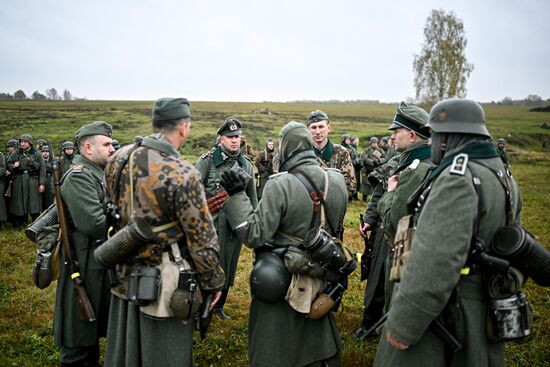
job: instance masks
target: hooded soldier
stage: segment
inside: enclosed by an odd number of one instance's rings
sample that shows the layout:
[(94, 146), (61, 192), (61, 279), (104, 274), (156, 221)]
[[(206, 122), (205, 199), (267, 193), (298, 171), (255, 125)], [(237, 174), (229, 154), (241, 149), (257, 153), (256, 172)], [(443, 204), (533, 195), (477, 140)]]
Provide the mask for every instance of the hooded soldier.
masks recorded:
[[(316, 320), (307, 317), (312, 302), (323, 283), (323, 270), (316, 275), (292, 274), (292, 284), (289, 289), (290, 276), (281, 260), (275, 256), (276, 250), (289, 246), (293, 250), (299, 247), (310, 228), (314, 205), (305, 186), (294, 173), (298, 172), (307, 177), (319, 188), (325, 188), (326, 218), (336, 232), (341, 232), (348, 199), (345, 179), (336, 169), (323, 170), (317, 160), (311, 135), (306, 126), (298, 122), (290, 122), (283, 127), (279, 136), (280, 164), (281, 173), (272, 176), (265, 186), (262, 198), (257, 209), (245, 194), (241, 178), (230, 172), (224, 174), (221, 181), (231, 197), (224, 203), (224, 210), (231, 225), (239, 239), (256, 252), (256, 262), (252, 278), (252, 301), (250, 307), (248, 349), (250, 366), (290, 366), (323, 365), (336, 366), (341, 364), (341, 349), (339, 333), (333, 316), (330, 312)], [(330, 233), (335, 237), (339, 233)], [(278, 261), (280, 266), (272, 264)]]

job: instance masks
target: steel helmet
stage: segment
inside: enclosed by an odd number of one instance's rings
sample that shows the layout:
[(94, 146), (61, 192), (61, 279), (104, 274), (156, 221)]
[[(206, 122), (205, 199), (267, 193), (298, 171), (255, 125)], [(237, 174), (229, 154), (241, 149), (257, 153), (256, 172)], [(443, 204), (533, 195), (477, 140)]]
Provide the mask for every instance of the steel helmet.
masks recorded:
[(257, 254), (254, 267), (250, 277), (250, 283), (252, 295), (256, 297), (263, 302), (268, 303), (274, 303), (284, 299), (291, 281), (291, 274), (286, 268), (285, 264), (278, 255), (270, 252), (262, 252)]
[(448, 133), (471, 134), (480, 135), (491, 138), (486, 126), (484, 111), (481, 105), (475, 101), (464, 99), (453, 98), (444, 100), (437, 103), (430, 111), (430, 120), (426, 126), (436, 133)]

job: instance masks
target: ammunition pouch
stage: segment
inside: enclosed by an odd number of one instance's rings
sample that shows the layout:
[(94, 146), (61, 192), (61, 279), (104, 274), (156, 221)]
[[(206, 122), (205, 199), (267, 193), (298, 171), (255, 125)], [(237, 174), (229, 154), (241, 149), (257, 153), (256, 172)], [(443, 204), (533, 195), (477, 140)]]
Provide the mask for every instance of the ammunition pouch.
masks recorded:
[(135, 218), (124, 227), (94, 250), (94, 254), (95, 258), (100, 264), (106, 268), (112, 268), (118, 263), (122, 262), (139, 247), (144, 244), (151, 241), (153, 237), (153, 230), (147, 221), (142, 218)]
[(326, 231), (322, 228), (312, 228), (306, 235), (303, 242), (304, 247), (315, 261), (319, 262), (324, 269), (336, 272), (341, 275), (348, 275), (354, 270), (357, 265), (357, 260), (355, 254), (353, 253), (344, 246), (338, 238), (333, 237)]
[(393, 252), (392, 265), (390, 271), (390, 281), (399, 282), (402, 276), (410, 254), (412, 242), (415, 233), (414, 222), (414, 215), (408, 215), (399, 220), (393, 244)]
[(209, 210), (211, 214), (214, 214), (221, 210), (223, 203), (229, 199), (229, 196), (227, 192), (223, 191), (218, 193), (214, 196), (208, 199), (207, 200), (207, 205)]
[(530, 327), (532, 320), (532, 312), (531, 307), (525, 295), (520, 292), (510, 297), (502, 299), (491, 299), (488, 304), (487, 327), (487, 335), (489, 339), (496, 342), (517, 340), (531, 335)]
[(498, 230), (492, 240), (491, 247), (494, 253), (510, 262), (515, 267), (527, 276), (531, 277), (537, 284), (546, 287), (550, 286), (550, 251), (532, 237), (532, 235), (520, 226), (516, 225), (508, 225)]

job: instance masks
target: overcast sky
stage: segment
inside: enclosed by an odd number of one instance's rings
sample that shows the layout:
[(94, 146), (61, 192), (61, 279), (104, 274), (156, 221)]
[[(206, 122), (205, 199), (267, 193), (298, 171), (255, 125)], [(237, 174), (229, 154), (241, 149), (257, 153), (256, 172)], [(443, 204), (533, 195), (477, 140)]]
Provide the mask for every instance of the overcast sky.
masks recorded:
[(504, 96), (520, 99), (535, 93), (546, 99), (550, 97), (550, 1), (544, 0), (460, 0), (451, 1), (419, 0), (353, 1), (299, 0), (255, 1), (207, 0), (151, 1), (129, 0), (49, 1), (3, 0), (0, 7), (0, 92), (12, 93), (21, 88), (28, 95), (37, 90), (43, 94), (46, 88), (67, 89), (75, 96), (91, 99), (128, 99), (151, 100), (164, 96), (183, 96), (191, 100), (260, 101), (375, 99), (385, 102), (394, 102), (414, 96), (412, 63), (423, 42), (423, 28), (432, 8), (452, 11), (463, 20), (468, 41), (466, 56), (475, 67), (467, 84), (468, 97), (480, 101), (501, 100)]

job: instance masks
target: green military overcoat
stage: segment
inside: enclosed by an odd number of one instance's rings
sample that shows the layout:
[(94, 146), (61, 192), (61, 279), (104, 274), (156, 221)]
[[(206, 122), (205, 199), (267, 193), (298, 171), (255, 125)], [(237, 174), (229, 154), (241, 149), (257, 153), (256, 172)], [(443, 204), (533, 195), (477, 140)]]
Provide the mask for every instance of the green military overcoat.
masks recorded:
[[(39, 185), (45, 184), (46, 177), (44, 160), (40, 153), (32, 145), (29, 150), (25, 151), (19, 148), (8, 157), (7, 164), (7, 168), (14, 176), (12, 184), (12, 194), (10, 202), (10, 212), (15, 215), (20, 216), (31, 214), (39, 214), (42, 210), (42, 196), (39, 190)], [(14, 167), (15, 162), (19, 161), (19, 167)]]
[[(74, 162), (73, 168), (64, 176), (61, 188), (61, 194), (70, 219), (71, 239), (73, 250), (80, 267), (80, 275), (84, 282), (84, 286), (95, 312), (96, 321), (90, 322), (80, 320), (80, 314), (71, 279), (65, 266), (62, 261), (60, 275), (57, 284), (56, 300), (54, 318), (54, 331), (56, 344), (71, 347), (88, 346), (96, 344), (98, 339), (106, 335), (110, 295), (110, 289), (105, 269), (94, 259), (93, 252), (105, 235), (106, 230), (105, 226), (106, 218), (103, 209), (103, 170), (98, 166), (83, 156), (79, 156)], [(60, 256), (64, 256), (64, 250)]]
[[(257, 196), (252, 163), (243, 154), (239, 154), (238, 158), (235, 160), (226, 155), (220, 147), (201, 156), (196, 163), (195, 166), (201, 175), (207, 199), (213, 196), (219, 191), (226, 191), (219, 183), (221, 175), (224, 171), (229, 170), (236, 164), (242, 168), (249, 176), (245, 192), (250, 199), (254, 209), (257, 205)], [(218, 242), (220, 249), (220, 259), (226, 278), (224, 289), (226, 289), (234, 284), (242, 243), (230, 227), (227, 217), (227, 214), (223, 209), (213, 215), (213, 219), (218, 237)]]
[[(401, 342), (411, 346), (405, 350), (398, 350), (389, 345), (385, 337), (381, 338), (375, 361), (375, 366), (504, 366), (503, 344), (490, 342), (486, 336), (486, 320), (488, 293), (485, 278), (487, 274), (486, 270), (481, 270), (472, 275), (461, 275), (461, 269), (465, 266), (474, 232), (474, 224), (479, 215), (480, 225), (479, 236), (488, 244), (497, 230), (506, 224), (505, 192), (496, 174), (505, 175), (503, 163), (494, 152), (493, 158), (470, 159), (464, 172), (460, 174), (460, 168), (465, 165), (453, 164), (447, 166), (432, 180), (432, 188), (420, 214), (410, 256), (400, 282), (395, 286), (388, 318), (385, 328)], [(442, 314), (448, 330), (463, 344), (461, 349), (455, 353), (450, 352), (441, 338), (429, 326), (433, 320)], [(512, 209), (518, 221), (521, 202), (519, 191), (512, 178)], [(480, 181), (481, 198), (477, 195), (474, 185), (474, 176)], [(457, 304), (449, 302), (456, 288)], [(481, 211), (478, 210), (478, 200), (481, 200)]]
[[(399, 156), (399, 162), (393, 174), (399, 174), (399, 179), (395, 191), (385, 193), (380, 199), (378, 203), (378, 211), (384, 227), (385, 238), (390, 242), (388, 246), (392, 247), (394, 238), (399, 220), (408, 214), (408, 203), (409, 199), (420, 187), (422, 183), (433, 168), (431, 161), (431, 152), (426, 140), (421, 140), (414, 143)], [(386, 258), (385, 275), (386, 276), (385, 289), (386, 308), (389, 308), (394, 283), (389, 281), (393, 252), (389, 252)]]
[(4, 183), (7, 181), (5, 179), (7, 170), (6, 163), (4, 155), (0, 153), (0, 222), (2, 222), (6, 221), (7, 217), (7, 212), (5, 202), (4, 193), (5, 187)]
[[(341, 357), (340, 337), (333, 317), (330, 313), (317, 320), (311, 320), (304, 314), (297, 312), (284, 300), (268, 304), (253, 296), (249, 317), (248, 349), (250, 366), (322, 366), (325, 360), (330, 366), (339, 366)], [(266, 185), (262, 199), (256, 210), (244, 193), (235, 194), (224, 205), (224, 210), (228, 215), (232, 228), (237, 228), (236, 233), (247, 246), (256, 249), (260, 248), (267, 243), (277, 246), (295, 246), (299, 245), (288, 238), (304, 238), (309, 228), (312, 215), (313, 204), (304, 185), (293, 175), (287, 172), (283, 172), (271, 177)], [(301, 151), (289, 159), (290, 152), (301, 150), (300, 145), (294, 144), (294, 150), (285, 143), (285, 134), (281, 139), (281, 156), (284, 163), (281, 169), (290, 171), (298, 169), (313, 180), (316, 185), (320, 188), (325, 172), (319, 165), (312, 150)], [(347, 204), (348, 196), (344, 177), (336, 170), (328, 169), (328, 195), (325, 199), (329, 208), (328, 217), (336, 231), (341, 230)], [(310, 132), (304, 125), (297, 123), (288, 123), (300, 125), (301, 137), (312, 144)]]

